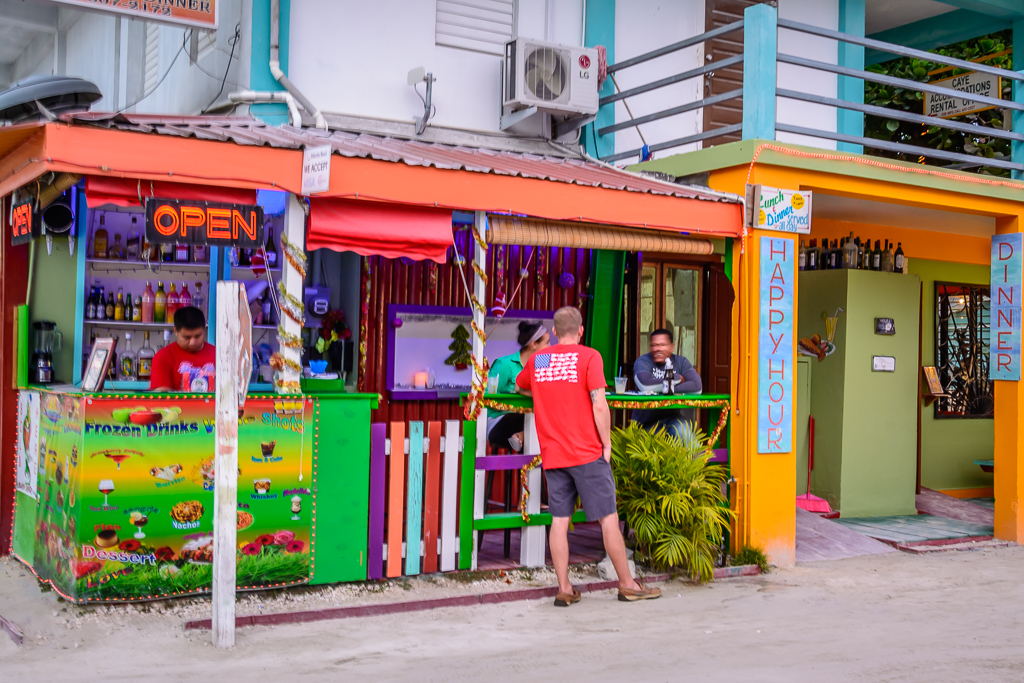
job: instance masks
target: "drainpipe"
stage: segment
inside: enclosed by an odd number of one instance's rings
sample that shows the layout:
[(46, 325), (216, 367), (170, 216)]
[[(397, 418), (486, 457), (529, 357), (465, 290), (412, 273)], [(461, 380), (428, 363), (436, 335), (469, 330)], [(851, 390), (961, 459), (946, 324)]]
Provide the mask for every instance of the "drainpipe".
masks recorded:
[(229, 94), (229, 100), (233, 103), (248, 103), (283, 102), (287, 105), (290, 117), (291, 125), (297, 128), (302, 128), (302, 122), (301, 115), (295, 100), (291, 93), (283, 91), (259, 92), (246, 90)]
[(326, 122), (322, 114), (299, 90), (287, 77), (280, 68), (279, 51), (280, 5), (280, 0), (271, 0), (270, 56), (269, 67), (273, 76), (298, 102), (307, 111), (315, 118), (317, 128), (328, 130)]

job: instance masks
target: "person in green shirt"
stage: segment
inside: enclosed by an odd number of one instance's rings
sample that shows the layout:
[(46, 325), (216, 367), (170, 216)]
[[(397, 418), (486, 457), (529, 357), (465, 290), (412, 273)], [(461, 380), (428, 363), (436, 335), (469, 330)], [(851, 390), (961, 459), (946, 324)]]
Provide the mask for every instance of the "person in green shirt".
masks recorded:
[[(516, 380), (525, 363), (533, 353), (550, 346), (550, 334), (544, 324), (526, 321), (519, 322), (517, 341), (521, 347), (519, 351), (497, 359), (491, 366), (488, 377), (493, 378), (497, 377), (497, 393), (517, 393)], [(511, 447), (515, 452), (522, 452), (525, 415), (488, 410), (487, 438), (493, 448)]]

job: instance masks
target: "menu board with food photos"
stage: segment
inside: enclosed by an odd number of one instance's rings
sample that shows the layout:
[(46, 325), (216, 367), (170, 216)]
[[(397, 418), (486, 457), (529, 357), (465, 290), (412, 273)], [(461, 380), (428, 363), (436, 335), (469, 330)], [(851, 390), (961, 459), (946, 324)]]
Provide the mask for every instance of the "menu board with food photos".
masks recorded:
[[(33, 565), (42, 578), (75, 602), (113, 602), (209, 592), (212, 580), (215, 401), (208, 396), (153, 396), (85, 397), (45, 393), (42, 402), (36, 550)], [(310, 580), (314, 475), (312, 422), (315, 408), (310, 398), (249, 396), (240, 418), (238, 436), (239, 454), (237, 580), (239, 588), (282, 587)]]

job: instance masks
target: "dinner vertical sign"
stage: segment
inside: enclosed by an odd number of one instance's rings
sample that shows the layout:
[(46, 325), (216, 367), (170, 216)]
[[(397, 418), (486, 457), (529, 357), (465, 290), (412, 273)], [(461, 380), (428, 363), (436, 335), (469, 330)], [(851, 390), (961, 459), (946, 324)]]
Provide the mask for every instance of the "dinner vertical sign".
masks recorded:
[(785, 238), (761, 237), (760, 248), (760, 274), (758, 364), (758, 453), (789, 453), (792, 449), (792, 423), (794, 343), (794, 282), (796, 274), (794, 258), (794, 240)]
[(1021, 317), (1022, 275), (1024, 271), (1024, 236), (1020, 233), (993, 236), (991, 256), (991, 306), (990, 379), (1016, 381), (1021, 380)]

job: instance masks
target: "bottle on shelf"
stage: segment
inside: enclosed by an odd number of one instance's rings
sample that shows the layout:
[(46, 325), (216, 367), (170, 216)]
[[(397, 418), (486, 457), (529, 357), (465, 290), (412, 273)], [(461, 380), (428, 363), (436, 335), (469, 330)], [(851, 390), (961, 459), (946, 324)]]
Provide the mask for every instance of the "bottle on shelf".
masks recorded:
[(115, 350), (112, 351), (110, 363), (107, 374), (107, 379), (112, 382), (118, 380), (119, 355)]
[(158, 289), (154, 295), (153, 318), (153, 322), (158, 323), (164, 323), (167, 321), (166, 316), (167, 296), (163, 288), (163, 283), (158, 280)]
[(175, 245), (175, 261), (181, 263), (188, 262), (190, 259), (190, 249), (188, 244), (179, 243)]
[(114, 320), (115, 314), (115, 302), (113, 290), (108, 293), (108, 297), (105, 306), (105, 320)]
[(170, 334), (171, 334), (170, 330), (164, 330), (163, 335), (163, 345), (159, 348), (163, 349), (170, 345)]
[(114, 245), (108, 249), (108, 258), (114, 260), (124, 260), (124, 250), (121, 241), (121, 234), (114, 234)]
[(123, 288), (119, 288), (114, 307), (114, 321), (124, 321), (125, 319), (124, 299)]
[(264, 255), (266, 267), (269, 269), (273, 269), (277, 267), (278, 263), (278, 254), (274, 238), (273, 228), (268, 226), (267, 238), (264, 249)]
[(140, 303), (141, 307), (141, 322), (146, 323), (154, 323), (154, 314), (155, 296), (151, 287), (151, 283), (147, 280), (145, 289), (142, 294)]
[(170, 323), (173, 322), (174, 315), (179, 307), (179, 297), (175, 287), (175, 282), (170, 282), (170, 289), (167, 295), (165, 312), (166, 318), (166, 322)]
[(269, 290), (264, 290), (261, 303), (262, 324), (267, 325), (273, 325), (272, 312), (272, 302), (269, 296)]
[(89, 343), (83, 348), (82, 367), (82, 371), (84, 376), (95, 341), (96, 334), (94, 330), (90, 335)]
[(881, 271), (881, 252), (882, 254), (880, 240), (875, 240), (874, 250), (872, 252), (872, 257), (871, 270), (876, 271)]
[(87, 296), (85, 318), (91, 320), (96, 319), (97, 316), (96, 311), (96, 289), (94, 285), (90, 290), (88, 298)]
[(242, 267), (246, 267), (251, 266), (251, 250), (242, 248), (238, 250), (239, 255), (238, 258), (238, 266)]
[(902, 249), (902, 243), (898, 242), (894, 258), (895, 268), (896, 272), (903, 273), (905, 269), (905, 255)]
[(847, 239), (843, 254), (843, 267), (847, 269), (856, 269), (858, 266), (858, 257), (859, 251), (852, 232)]
[(799, 270), (806, 270), (806, 260), (807, 250), (803, 239), (801, 239), (799, 245), (798, 260)]
[(150, 334), (148, 330), (144, 332), (144, 338), (143, 345), (138, 352), (137, 371), (138, 380), (148, 382), (151, 378), (152, 363), (155, 352), (150, 345)]
[(871, 243), (870, 239), (862, 241), (861, 256), (861, 263), (860, 268), (864, 270), (870, 270), (872, 257)]
[(130, 332), (125, 332), (125, 346), (120, 355), (120, 379), (124, 381), (133, 381), (137, 380), (137, 364), (136, 357), (133, 351), (131, 342), (132, 336)]
[(160, 261), (165, 262), (173, 262), (174, 258), (174, 245), (169, 243), (164, 243), (166, 244), (161, 244), (159, 248), (160, 252)]
[(142, 240), (139, 232), (137, 218), (136, 214), (131, 216), (131, 226), (126, 241), (126, 258), (130, 261), (139, 261), (141, 256)]
[(818, 269), (819, 250), (817, 246), (817, 239), (811, 239), (807, 252), (807, 270), (813, 271)]
[(202, 293), (202, 282), (194, 282), (195, 289), (195, 293), (192, 298), (192, 305), (197, 308), (205, 314), (205, 298)]
[(96, 293), (95, 320), (103, 320), (106, 318), (105, 311), (105, 297), (102, 286), (99, 286)]
[(133, 301), (130, 292), (125, 296), (124, 309), (124, 321), (133, 321)]
[(841, 268), (841, 263), (842, 253), (838, 244), (838, 240), (832, 240), (831, 246), (829, 254), (830, 269), (834, 270)]
[(885, 247), (881, 255), (881, 268), (882, 272), (893, 273), (893, 253), (890, 245), (889, 240), (885, 240)]
[(108, 232), (105, 226), (105, 214), (101, 214), (99, 220), (99, 226), (94, 233), (93, 241), (94, 245), (93, 251), (95, 259), (106, 259), (108, 256)]
[(136, 295), (132, 310), (132, 322), (142, 322), (142, 299), (140, 295)]
[(193, 261), (197, 263), (203, 263), (207, 261), (209, 252), (208, 251), (209, 247), (205, 244), (197, 244), (192, 246), (192, 253)]
[(187, 283), (183, 282), (181, 291), (179, 295), (179, 308), (189, 307), (193, 305), (192, 297), (188, 289)]

